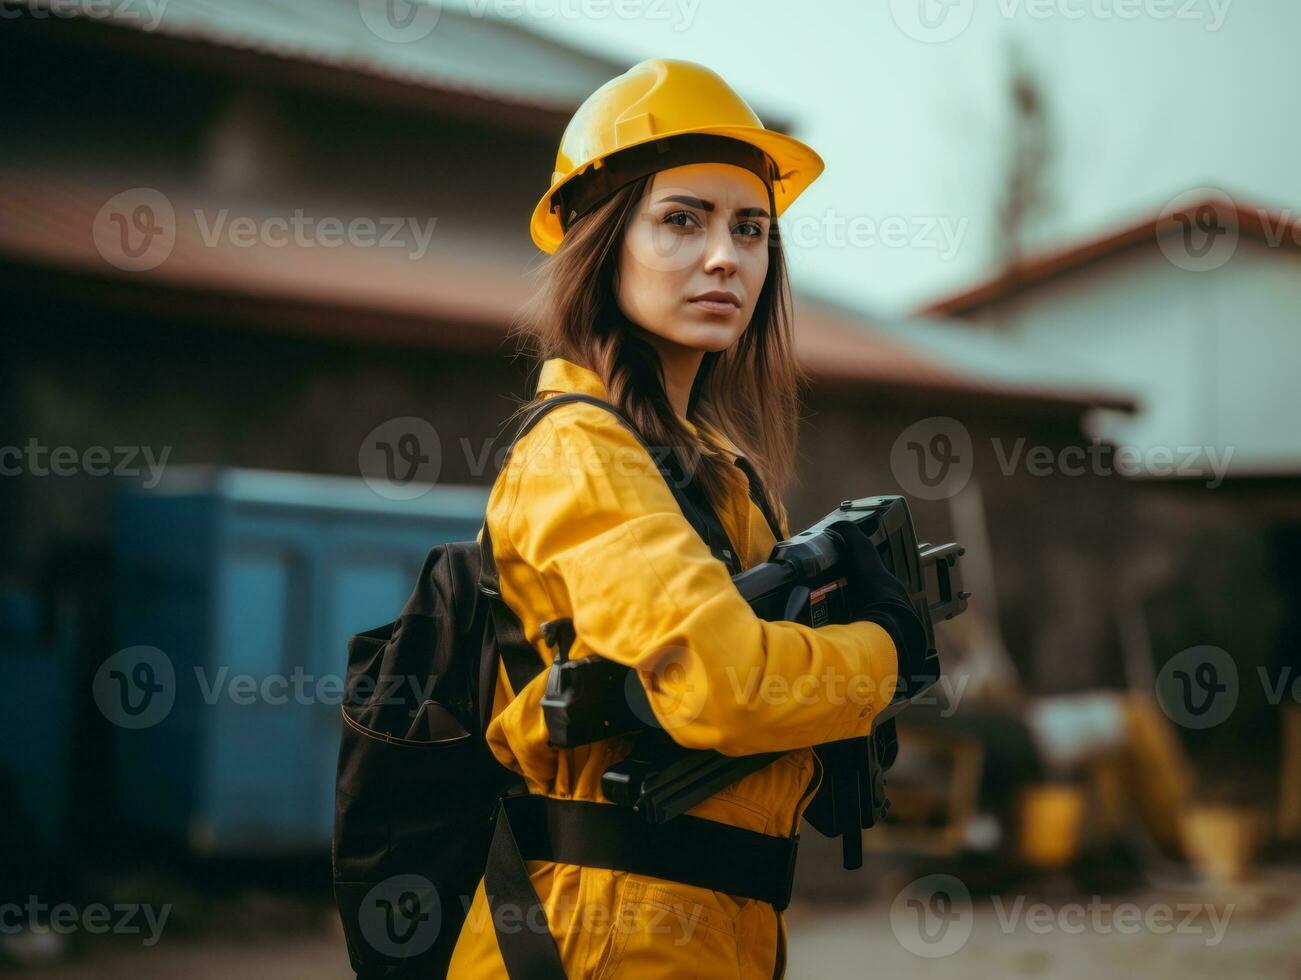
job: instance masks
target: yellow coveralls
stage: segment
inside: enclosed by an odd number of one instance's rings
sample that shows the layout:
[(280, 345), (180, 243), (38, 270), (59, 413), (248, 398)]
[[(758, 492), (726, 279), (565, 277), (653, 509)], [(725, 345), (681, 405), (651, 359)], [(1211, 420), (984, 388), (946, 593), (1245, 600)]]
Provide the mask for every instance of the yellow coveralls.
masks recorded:
[[(898, 661), (889, 633), (870, 621), (814, 627), (758, 619), (684, 515), (646, 451), (610, 412), (578, 402), (554, 409), (520, 440), (491, 491), (486, 514), (504, 598), (546, 664), (553, 657), (538, 628), (545, 620), (571, 616), (577, 636), (570, 656), (598, 655), (639, 669), (652, 709), (679, 744), (736, 755), (791, 750), (767, 767), (741, 779), (689, 811), (692, 815), (772, 835), (793, 836), (822, 775), (811, 745), (868, 734), (874, 716), (893, 696)], [(621, 871), (530, 861), (527, 868), (570, 978), (771, 978), (785, 975), (784, 919), (768, 903)], [(546, 671), (516, 693), (501, 670), (487, 737), (493, 755), (524, 778), (530, 792), (558, 798), (605, 802), (599, 779), (631, 746), (627, 735), (568, 750), (549, 747), (541, 705)], [(449, 967), (452, 980), (506, 977), (481, 879)], [(747, 476), (733, 465), (728, 503), (718, 516), (746, 569), (767, 559), (776, 540), (749, 494)], [(599, 374), (564, 358), (545, 360), (538, 381), (539, 395), (581, 392), (608, 399)], [(712, 426), (702, 430), (735, 461), (737, 448)]]

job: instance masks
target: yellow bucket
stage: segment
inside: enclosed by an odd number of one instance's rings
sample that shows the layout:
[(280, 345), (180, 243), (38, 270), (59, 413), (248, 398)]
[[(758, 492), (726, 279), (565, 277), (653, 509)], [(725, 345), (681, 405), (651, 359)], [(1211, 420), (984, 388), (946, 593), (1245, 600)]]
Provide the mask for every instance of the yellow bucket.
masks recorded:
[(1019, 854), (1022, 861), (1036, 868), (1057, 869), (1069, 865), (1078, 854), (1086, 796), (1080, 786), (1053, 783), (1036, 785), (1024, 789), (1018, 794), (1017, 807), (1019, 826)]

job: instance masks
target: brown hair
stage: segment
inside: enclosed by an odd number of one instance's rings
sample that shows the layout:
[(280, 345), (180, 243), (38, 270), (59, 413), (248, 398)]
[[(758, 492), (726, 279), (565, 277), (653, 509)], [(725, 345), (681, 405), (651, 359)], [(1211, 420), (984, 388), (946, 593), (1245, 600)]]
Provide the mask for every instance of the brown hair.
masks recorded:
[[(685, 473), (690, 473), (718, 512), (726, 491), (724, 458), (711, 454), (717, 447), (683, 427), (666, 395), (658, 352), (636, 332), (616, 302), (614, 279), (625, 230), (654, 175), (630, 183), (569, 227), (559, 248), (533, 272), (538, 288), (512, 328), (539, 361), (558, 356), (593, 370), (602, 378), (611, 401), (635, 427), (649, 446), (671, 448)], [(808, 380), (795, 362), (790, 315), (791, 302), (785, 261), (775, 218), (769, 233), (770, 264), (750, 324), (734, 346), (723, 352), (706, 352), (691, 391), (686, 417), (698, 426), (702, 420), (727, 436), (757, 470), (774, 512), (786, 520), (781, 496), (794, 477), (801, 386)], [(512, 420), (540, 402), (537, 397), (519, 407)]]

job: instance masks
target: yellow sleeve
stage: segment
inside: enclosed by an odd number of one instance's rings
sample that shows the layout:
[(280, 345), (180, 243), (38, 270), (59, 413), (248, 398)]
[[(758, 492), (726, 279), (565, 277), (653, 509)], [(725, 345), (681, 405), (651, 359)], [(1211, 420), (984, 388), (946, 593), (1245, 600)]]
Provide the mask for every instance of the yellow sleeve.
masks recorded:
[(552, 596), (557, 608), (570, 608), (578, 639), (574, 656), (594, 653), (638, 670), (655, 715), (679, 744), (737, 755), (790, 750), (869, 733), (873, 717), (893, 698), (898, 661), (890, 634), (871, 621), (814, 627), (760, 619), (736, 590), (726, 566), (714, 557), (682, 513), (666, 483), (639, 442), (611, 414), (593, 405), (572, 404), (552, 410), (518, 443), (508, 464), (503, 505), (511, 551), (567, 594)]

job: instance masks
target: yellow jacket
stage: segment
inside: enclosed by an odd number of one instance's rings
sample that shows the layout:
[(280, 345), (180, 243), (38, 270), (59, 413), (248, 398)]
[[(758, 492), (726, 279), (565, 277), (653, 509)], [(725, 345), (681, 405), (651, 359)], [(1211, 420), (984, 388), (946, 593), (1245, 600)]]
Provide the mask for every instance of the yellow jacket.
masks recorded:
[[(545, 662), (552, 660), (539, 625), (550, 618), (572, 617), (577, 636), (570, 654), (575, 658), (596, 654), (641, 670), (652, 709), (679, 744), (737, 755), (786, 750), (787, 754), (691, 809), (692, 815), (772, 835), (793, 836), (822, 775), (811, 745), (868, 734), (874, 715), (892, 698), (898, 659), (886, 630), (871, 622), (813, 627), (758, 619), (688, 521), (644, 448), (609, 412), (581, 402), (554, 409), (520, 440), (490, 493), (486, 515), (504, 599)], [(569, 977), (771, 978), (785, 975), (785, 936), (783, 918), (766, 903), (624, 872), (532, 861), (528, 868)], [(511, 692), (504, 669), (499, 677), (487, 739), (494, 756), (525, 779), (530, 792), (566, 799), (606, 802), (599, 785), (603, 770), (626, 755), (631, 741), (624, 736), (573, 749), (550, 748), (540, 703), (546, 671), (519, 692)], [(767, 559), (777, 539), (749, 495), (747, 475), (734, 465), (727, 505), (718, 516), (746, 569)], [(449, 975), (456, 980), (506, 977), (481, 881), (456, 948)], [(579, 392), (609, 398), (598, 373), (562, 358), (551, 358), (542, 365), (538, 394)], [(735, 461), (737, 448), (712, 426), (701, 429)]]

